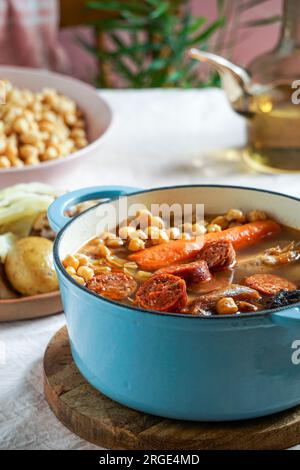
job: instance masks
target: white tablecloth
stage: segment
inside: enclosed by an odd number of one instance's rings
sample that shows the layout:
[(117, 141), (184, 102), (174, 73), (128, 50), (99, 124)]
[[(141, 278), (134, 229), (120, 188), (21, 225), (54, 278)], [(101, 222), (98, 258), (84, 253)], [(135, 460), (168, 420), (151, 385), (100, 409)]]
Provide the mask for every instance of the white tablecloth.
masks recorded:
[[(67, 177), (64, 183), (66, 188), (73, 188), (82, 186), (118, 184), (145, 188), (166, 185), (196, 183), (226, 183), (268, 188), (300, 196), (299, 176), (283, 175), (274, 176), (251, 174), (235, 160), (235, 154), (228, 155), (224, 161), (224, 152), (218, 150), (243, 144), (245, 137), (245, 121), (232, 112), (221, 90), (190, 91), (170, 90), (145, 91), (108, 91), (102, 92), (114, 111), (114, 119), (112, 128), (97, 159), (86, 163)], [(0, 449), (91, 449), (95, 447), (77, 437), (61, 425), (49, 409), (43, 397), (42, 382), (42, 359), (45, 348), (52, 335), (65, 323), (62, 315), (31, 321), (4, 323), (0, 324)]]

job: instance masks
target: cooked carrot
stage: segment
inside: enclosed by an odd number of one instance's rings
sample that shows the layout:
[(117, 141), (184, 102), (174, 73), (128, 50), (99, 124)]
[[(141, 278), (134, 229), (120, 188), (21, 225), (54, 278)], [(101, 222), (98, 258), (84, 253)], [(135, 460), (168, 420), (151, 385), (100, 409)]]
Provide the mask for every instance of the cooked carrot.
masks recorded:
[(196, 256), (202, 248), (204, 244), (204, 237), (202, 236), (192, 239), (194, 240), (175, 240), (165, 243), (153, 246), (132, 254), (129, 257), (129, 259), (135, 261), (141, 269), (152, 271), (157, 270), (175, 263), (182, 262), (192, 258)]
[(197, 255), (205, 243), (210, 241), (221, 240), (231, 241), (235, 249), (247, 246), (264, 237), (278, 233), (281, 229), (279, 224), (271, 220), (258, 220), (258, 221), (234, 227), (218, 232), (208, 233), (204, 236), (195, 238), (191, 240), (175, 240), (165, 243), (147, 248), (136, 253), (130, 255), (129, 259), (136, 262), (141, 269), (146, 270), (153, 271), (173, 264), (191, 259)]
[(230, 241), (236, 249), (242, 248), (254, 243), (264, 237), (275, 234), (280, 232), (281, 228), (279, 224), (272, 220), (260, 220), (239, 226), (238, 226), (227, 229), (220, 232), (213, 232), (205, 234), (205, 242), (213, 241), (218, 240), (222, 240)]

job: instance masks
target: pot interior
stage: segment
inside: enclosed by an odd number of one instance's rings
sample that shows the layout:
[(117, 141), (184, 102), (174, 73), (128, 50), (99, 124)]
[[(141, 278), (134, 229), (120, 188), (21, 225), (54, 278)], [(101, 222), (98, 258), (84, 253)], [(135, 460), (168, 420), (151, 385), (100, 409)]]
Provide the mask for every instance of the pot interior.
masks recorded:
[(254, 189), (226, 187), (202, 186), (191, 186), (189, 187), (178, 187), (146, 191), (120, 198), (122, 202), (121, 208), (118, 200), (102, 204), (88, 210), (73, 220), (62, 233), (58, 247), (58, 255), (61, 260), (69, 254), (76, 252), (84, 243), (106, 230), (113, 230), (116, 224), (116, 218), (123, 220), (127, 218), (126, 206), (129, 207), (133, 204), (141, 204), (150, 210), (152, 204), (181, 204), (204, 204), (204, 214), (222, 214), (230, 208), (238, 208), (246, 212), (255, 209), (265, 211), (272, 218), (282, 224), (293, 228), (300, 229), (300, 219), (299, 200), (282, 195)]

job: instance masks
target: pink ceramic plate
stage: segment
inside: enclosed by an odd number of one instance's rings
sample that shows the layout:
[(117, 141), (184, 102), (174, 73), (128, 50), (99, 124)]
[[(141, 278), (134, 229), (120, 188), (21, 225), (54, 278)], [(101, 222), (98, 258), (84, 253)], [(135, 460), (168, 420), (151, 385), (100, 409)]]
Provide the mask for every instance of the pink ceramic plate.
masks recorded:
[(104, 100), (100, 97), (96, 89), (78, 80), (72, 78), (47, 71), (17, 67), (0, 66), (0, 79), (7, 79), (12, 82), (15, 86), (22, 88), (27, 88), (34, 92), (38, 92), (45, 88), (52, 88), (74, 100), (83, 112), (87, 123), (88, 135), (90, 144), (86, 147), (67, 156), (50, 162), (44, 162), (37, 166), (29, 166), (22, 168), (0, 169), (0, 188), (6, 186), (21, 183), (36, 181), (48, 183), (57, 185), (58, 179), (62, 177), (66, 172), (70, 173), (75, 165), (80, 165), (81, 160), (99, 153), (101, 146), (109, 128), (112, 120), (112, 114), (111, 110)]
[(60, 294), (59, 290), (55, 292), (44, 294), (14, 299), (2, 300), (0, 302), (0, 322), (6, 321), (30, 319), (43, 317), (58, 313), (63, 311)]

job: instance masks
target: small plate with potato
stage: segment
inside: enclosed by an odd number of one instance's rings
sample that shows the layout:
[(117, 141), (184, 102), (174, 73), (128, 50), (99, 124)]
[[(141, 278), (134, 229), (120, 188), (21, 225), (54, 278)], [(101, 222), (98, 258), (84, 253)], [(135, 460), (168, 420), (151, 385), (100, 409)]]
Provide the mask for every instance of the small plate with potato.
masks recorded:
[(48, 206), (53, 202), (57, 195), (56, 191), (50, 186), (38, 183), (16, 185), (0, 190), (0, 321), (18, 320), (49, 315), (62, 311), (62, 307), (56, 274), (54, 269), (52, 252), (54, 235), (48, 224), (47, 213)]

